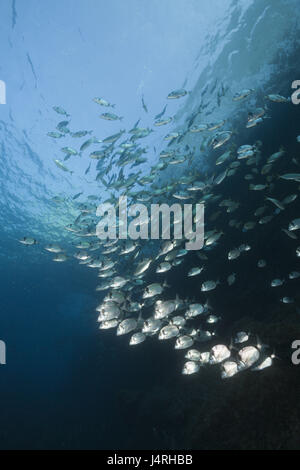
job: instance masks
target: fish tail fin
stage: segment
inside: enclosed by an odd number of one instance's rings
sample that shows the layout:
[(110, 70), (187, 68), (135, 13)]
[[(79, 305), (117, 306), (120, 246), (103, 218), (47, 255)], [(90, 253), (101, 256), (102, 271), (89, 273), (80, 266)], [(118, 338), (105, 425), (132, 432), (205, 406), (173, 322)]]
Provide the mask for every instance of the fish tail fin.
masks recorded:
[(199, 343), (203, 342), (201, 340), (201, 333), (197, 331), (196, 335), (193, 337), (194, 341)]

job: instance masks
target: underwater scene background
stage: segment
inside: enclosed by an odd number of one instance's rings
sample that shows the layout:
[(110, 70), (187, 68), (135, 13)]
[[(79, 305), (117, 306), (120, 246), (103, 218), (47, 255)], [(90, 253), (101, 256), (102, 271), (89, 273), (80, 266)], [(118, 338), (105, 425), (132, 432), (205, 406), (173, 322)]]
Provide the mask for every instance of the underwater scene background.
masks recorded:
[[(292, 362), (292, 343), (300, 338), (300, 316), (298, 232), (289, 225), (299, 218), (299, 107), (291, 101), (293, 81), (300, 80), (299, 59), (299, 9), (297, 0), (112, 0), (40, 1), (2, 0), (0, 7), (0, 78), (6, 85), (5, 104), (0, 104), (1, 185), (0, 210), (0, 278), (1, 292), (0, 339), (6, 343), (6, 365), (0, 365), (0, 449), (299, 449), (300, 407), (299, 367)], [(161, 275), (156, 268), (164, 259), (161, 241), (138, 241), (138, 251), (124, 255), (117, 251), (106, 255), (94, 232), (97, 204), (106, 201), (116, 202), (120, 194), (149, 203), (200, 202), (205, 203), (205, 247), (170, 259), (172, 268)], [(151, 317), (157, 300), (179, 299), (177, 315), (183, 315), (192, 303), (202, 304), (204, 311), (188, 329), (179, 330), (193, 339), (193, 348), (209, 352), (216, 344), (227, 345), (239, 372), (224, 380), (220, 364), (202, 364), (195, 374), (182, 374), (187, 351), (174, 349), (176, 338), (160, 342), (157, 330), (140, 345), (129, 345), (130, 336), (139, 329), (138, 313), (145, 321)], [(127, 299), (117, 323), (131, 316), (138, 323), (130, 333), (116, 336), (116, 329), (99, 329), (97, 308), (111, 291), (123, 292)], [(259, 351), (260, 364), (268, 358), (272, 366), (255, 370), (244, 366), (238, 351), (244, 346), (234, 340), (238, 332), (246, 332), (251, 345)], [(143, 301), (146, 286), (165, 281), (162, 294)], [(113, 274), (108, 279), (97, 277), (107, 259), (113, 261)], [(152, 263), (141, 277), (134, 274), (137, 264), (148, 258)], [(251, 145), (251, 157), (241, 159), (240, 146)], [(115, 275), (125, 280), (120, 289), (108, 285)], [(206, 292), (202, 283), (214, 279), (216, 287)], [(193, 267), (205, 267), (197, 276), (187, 275)], [(166, 99), (173, 90), (181, 92), (178, 99)], [(203, 330), (212, 335), (206, 342), (199, 339)], [(160, 328), (172, 323), (172, 316), (164, 318)], [(216, 145), (226, 131), (230, 134), (221, 146)], [(61, 253), (50, 253), (53, 245), (61, 247)], [(158, 126), (157, 121), (172, 117), (171, 121)], [(87, 260), (80, 259), (78, 253), (88, 252)], [(215, 163), (227, 151), (224, 163)], [(207, 314), (216, 317), (209, 325)], [(107, 99), (106, 105), (94, 99)], [(203, 182), (200, 190), (192, 187)], [(131, 305), (139, 304), (138, 312)]]

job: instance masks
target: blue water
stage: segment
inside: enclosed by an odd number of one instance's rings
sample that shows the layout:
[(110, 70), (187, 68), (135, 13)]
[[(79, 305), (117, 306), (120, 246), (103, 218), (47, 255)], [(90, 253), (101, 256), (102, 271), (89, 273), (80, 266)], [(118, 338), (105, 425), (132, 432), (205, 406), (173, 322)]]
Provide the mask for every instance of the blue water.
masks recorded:
[[(1, 288), (0, 338), (7, 344), (7, 364), (0, 367), (0, 449), (57, 449), (248, 448), (297, 448), (292, 437), (296, 424), (279, 426), (297, 405), (297, 370), (289, 364), (289, 342), (299, 331), (298, 316), (292, 312), (287, 328), (281, 316), (268, 330), (269, 315), (279, 310), (278, 302), (262, 288), (265, 276), (256, 274), (255, 263), (240, 263), (241, 283), (229, 292), (225, 285), (214, 298), (216, 309), (227, 310), (221, 335), (230, 339), (232, 324), (244, 318), (262, 322), (264, 336), (282, 353), (282, 363), (257, 379), (242, 378), (228, 384), (207, 373), (206, 379), (181, 376), (182, 359), (168, 345), (150, 341), (141, 349), (129, 349), (128, 338), (115, 338), (115, 331), (99, 332), (94, 309), (101, 298), (94, 292), (98, 281), (95, 270), (80, 265), (73, 257), (65, 263), (53, 263), (52, 256), (42, 248), (46, 243), (58, 243), (67, 251), (74, 238), (64, 228), (78, 216), (72, 197), (78, 192), (107, 199), (111, 193), (96, 182), (96, 162), (87, 175), (88, 155), (67, 161), (66, 165), (75, 172), (72, 176), (59, 170), (52, 161), (61, 157), (61, 141), (46, 136), (64, 118), (53, 111), (52, 106), (62, 106), (72, 116), (72, 130), (90, 129), (100, 140), (122, 129), (129, 130), (140, 117), (142, 127), (153, 127), (153, 119), (165, 106), (167, 93), (183, 86), (190, 92), (186, 98), (168, 103), (167, 116), (175, 116), (170, 131), (181, 129), (202, 103), (204, 120), (228, 119), (239, 144), (261, 140), (268, 156), (282, 145), (295, 157), (299, 152), (295, 139), (299, 132), (299, 108), (290, 106), (287, 110), (273, 103), (268, 106), (272, 119), (264, 121), (263, 127), (248, 131), (241, 124), (247, 115), (248, 105), (232, 103), (231, 94), (243, 88), (256, 88), (256, 98), (269, 93), (291, 94), (291, 82), (299, 78), (299, 17), (297, 0), (214, 0), (208, 1), (186, 0), (111, 0), (41, 1), (2, 0), (0, 8), (0, 79), (7, 83), (6, 105), (0, 105), (0, 227), (0, 284)], [(258, 243), (257, 256), (270, 259), (269, 275), (275, 277), (297, 267), (294, 257), (294, 245), (276, 235), (300, 211), (299, 202), (279, 221), (276, 230), (268, 227), (259, 241), (256, 232), (249, 234), (249, 242)], [(146, 176), (158, 159), (158, 154), (165, 146), (163, 139), (167, 129), (158, 129), (147, 138), (147, 162), (139, 167)], [(180, 270), (169, 276), (173, 293), (197, 298), (199, 284), (184, 282)], [(105, 110), (91, 101), (97, 95), (117, 104), (116, 113), (125, 117), (121, 123), (103, 121), (97, 116)], [(214, 164), (208, 152), (202, 152), (196, 136), (190, 136), (186, 142), (196, 150), (192, 169), (210, 170)], [(272, 423), (279, 430), (273, 439), (266, 405), (271, 397), (280, 404), (286, 399), (285, 415), (278, 411)], [(187, 163), (166, 170), (160, 180), (166, 184), (191, 170)], [(229, 183), (222, 188), (222, 196), (244, 200), (248, 197), (243, 184), (234, 187)], [(213, 279), (229, 274), (220, 260), (218, 250), (207, 272)], [(25, 247), (17, 242), (23, 236), (32, 236), (40, 242), (36, 247)], [(229, 90), (219, 103), (216, 95), (222, 85)], [(298, 190), (287, 185), (282, 196)], [(284, 384), (276, 396), (272, 395), (278, 382)], [(255, 438), (257, 429), (263, 429), (264, 438)], [(146, 114), (141, 103), (142, 95), (149, 110)], [(240, 411), (236, 418), (232, 418), (232, 408)], [(262, 389), (266, 394), (257, 408)], [(243, 426), (245, 439), (240, 435), (239, 426)], [(297, 296), (296, 289), (285, 294)], [(254, 407), (257, 420), (251, 420)], [(258, 208), (254, 199), (248, 202)], [(235, 389), (239, 398), (234, 402)], [(232, 440), (224, 438), (231, 433)]]

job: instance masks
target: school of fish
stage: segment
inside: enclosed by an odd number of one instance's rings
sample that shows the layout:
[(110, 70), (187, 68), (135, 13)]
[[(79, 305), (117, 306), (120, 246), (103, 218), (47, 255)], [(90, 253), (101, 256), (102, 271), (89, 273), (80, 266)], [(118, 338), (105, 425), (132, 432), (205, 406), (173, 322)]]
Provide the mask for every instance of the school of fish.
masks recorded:
[[(234, 333), (230, 344), (219, 344), (217, 326), (223, 317), (213, 310), (208, 293), (217, 290), (220, 283), (225, 283), (229, 288), (238, 281), (239, 274), (231, 271), (236, 259), (240, 257), (251, 256), (252, 248), (246, 238), (248, 232), (273, 223), (281, 212), (288, 210), (293, 214), (292, 206), (298, 195), (300, 179), (299, 162), (282, 148), (270, 155), (262, 155), (262, 141), (248, 142), (238, 146), (234, 143), (235, 132), (227, 127), (227, 121), (203, 122), (202, 109), (188, 117), (181, 128), (167, 132), (163, 140), (163, 148), (148, 174), (138, 168), (155, 155), (156, 150), (142, 143), (158, 128), (174, 123), (174, 116), (164, 116), (171, 100), (184, 100), (190, 93), (183, 88), (168, 93), (166, 106), (153, 118), (153, 129), (139, 127), (140, 120), (129, 130), (122, 129), (100, 140), (89, 130), (72, 131), (70, 114), (58, 105), (53, 108), (62, 119), (48, 135), (51, 139), (67, 141), (61, 148), (62, 157), (52, 159), (57, 168), (73, 177), (72, 160), (83, 157), (87, 162), (86, 175), (94, 170), (101, 194), (109, 195), (104, 199), (97, 194), (85, 197), (82, 189), (71, 198), (78, 215), (65, 229), (71, 234), (74, 253), (70, 254), (54, 241), (43, 248), (53, 255), (53, 262), (64, 262), (73, 257), (82, 265), (96, 270), (99, 281), (96, 291), (102, 297), (96, 309), (100, 330), (115, 329), (117, 336), (127, 335), (129, 345), (134, 347), (146, 341), (168, 341), (174, 349), (183, 350), (182, 374), (187, 375), (198, 373), (202, 367), (218, 365), (222, 378), (229, 378), (247, 369), (259, 371), (271, 366), (276, 355), (251, 332), (239, 331)], [(127, 196), (128, 205), (139, 203), (146, 205), (168, 202), (201, 203), (205, 204), (205, 222), (204, 247), (195, 253), (184, 249), (185, 240), (98, 240), (96, 233), (98, 203), (111, 203), (118, 209), (119, 196)], [(220, 246), (225, 236), (224, 215), (227, 219), (228, 230), (240, 232), (240, 244), (224, 248), (224, 260), (229, 266), (227, 279), (206, 279), (206, 268), (216, 246)], [(222, 184), (227, 181), (243, 180), (249, 194), (256, 192), (261, 203), (250, 213), (232, 218), (231, 214), (240, 210), (241, 202), (222, 196)], [(168, 272), (178, 269), (178, 277), (197, 279), (202, 301), (169, 296)], [(290, 99), (277, 94), (266, 95), (261, 106), (248, 111), (248, 118), (245, 124), (246, 130), (261, 124), (270, 118), (267, 102), (289, 105)], [(195, 149), (185, 142), (191, 134), (199, 140), (200, 151), (212, 160), (211, 170), (189, 169), (195, 158)], [(300, 246), (297, 247), (297, 232), (300, 228), (300, 217), (291, 215), (289, 224), (281, 229), (293, 245), (295, 258), (300, 257)], [(110, 110), (117, 107), (102, 97), (94, 97), (94, 105), (107, 111), (99, 115), (100, 119), (118, 122), (124, 118)], [(279, 289), (286, 283), (300, 279), (300, 273), (296, 269), (283, 277), (266, 280), (266, 288)], [(254, 88), (234, 92), (230, 99), (240, 105), (247, 107), (247, 99), (255, 94)], [(275, 197), (277, 187), (282, 181), (290, 183), (290, 191), (281, 199)], [(184, 172), (172, 179), (163, 177), (165, 171), (184, 164)], [(26, 246), (39, 245), (37, 240), (28, 236), (18, 240)], [(286, 171), (278, 174), (276, 167), (279, 161), (285, 161)], [(194, 267), (185, 268), (185, 260), (192, 257), (197, 259)], [(293, 303), (294, 299), (283, 294), (279, 300), (285, 304)], [(266, 268), (267, 260), (257, 259), (257, 270)], [(218, 94), (218, 101), (229, 91), (223, 88)], [(145, 113), (150, 113), (142, 96), (142, 108)], [(300, 136), (295, 136), (296, 141), (300, 143)], [(54, 201), (63, 202), (57, 196)], [(221, 227), (217, 222), (222, 218)]]

